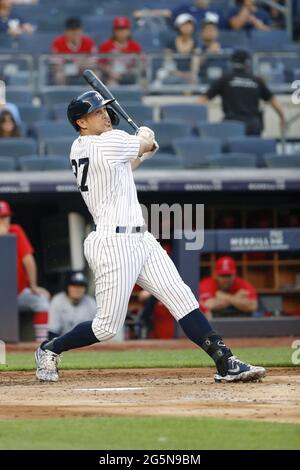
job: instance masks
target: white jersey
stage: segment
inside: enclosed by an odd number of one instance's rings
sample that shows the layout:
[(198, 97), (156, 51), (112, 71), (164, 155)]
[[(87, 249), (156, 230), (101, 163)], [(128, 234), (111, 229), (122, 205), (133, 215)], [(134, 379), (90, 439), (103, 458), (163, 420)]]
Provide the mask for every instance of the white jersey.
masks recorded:
[(127, 228), (144, 225), (141, 207), (138, 200), (130, 162), (138, 157), (139, 147), (139, 139), (123, 131), (113, 130), (97, 136), (86, 136), (77, 138), (72, 146), (70, 158), (81, 194), (97, 226), (97, 230), (90, 232), (84, 243), (84, 253), (90, 267), (94, 273), (95, 278), (97, 313), (92, 323), (93, 332), (99, 341), (104, 341), (113, 337), (124, 323), (131, 293), (135, 283), (148, 291), (167, 306), (174, 317), (178, 320), (199, 306), (198, 302), (191, 290), (182, 280), (173, 262), (154, 237), (147, 231), (131, 232), (117, 232), (114, 227), (121, 226)]
[(70, 159), (77, 182), (83, 198), (97, 226), (144, 226), (144, 221), (141, 208), (138, 199), (131, 166), (131, 161), (138, 158), (140, 143), (138, 137), (119, 130), (111, 130), (100, 135), (80, 136), (74, 142), (71, 149)]

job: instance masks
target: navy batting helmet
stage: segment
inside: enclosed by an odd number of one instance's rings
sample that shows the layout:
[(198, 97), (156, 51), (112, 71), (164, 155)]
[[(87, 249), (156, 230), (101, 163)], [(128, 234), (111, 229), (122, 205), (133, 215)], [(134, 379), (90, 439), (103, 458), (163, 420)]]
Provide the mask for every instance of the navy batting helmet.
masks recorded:
[(67, 110), (67, 114), (69, 121), (76, 131), (81, 130), (76, 121), (82, 117), (95, 111), (100, 108), (107, 107), (107, 111), (111, 120), (112, 125), (119, 125), (119, 117), (115, 111), (111, 108), (106, 106), (114, 101), (114, 99), (110, 99), (106, 100), (96, 91), (88, 91), (73, 99), (70, 103)]
[(88, 282), (86, 277), (84, 273), (81, 271), (72, 271), (68, 273), (67, 274), (65, 280), (65, 285), (66, 289), (69, 285), (76, 285), (88, 287)]

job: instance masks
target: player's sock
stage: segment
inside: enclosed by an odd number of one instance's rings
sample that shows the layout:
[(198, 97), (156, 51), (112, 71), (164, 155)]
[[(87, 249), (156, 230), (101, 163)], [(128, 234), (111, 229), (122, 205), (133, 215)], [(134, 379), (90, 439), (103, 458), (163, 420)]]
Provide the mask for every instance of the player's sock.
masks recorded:
[(233, 355), (233, 354), (229, 348), (224, 343), (222, 337), (215, 332), (205, 316), (202, 313), (199, 309), (195, 309), (180, 320), (179, 323), (187, 337), (203, 349), (215, 362), (219, 373), (223, 375), (228, 371), (227, 358)]
[(65, 351), (72, 349), (80, 348), (86, 346), (99, 342), (99, 341), (94, 334), (92, 328), (92, 321), (87, 321), (81, 323), (77, 325), (69, 332), (64, 335), (55, 338), (50, 341), (43, 342), (41, 346), (43, 350), (47, 349), (57, 354), (60, 354)]

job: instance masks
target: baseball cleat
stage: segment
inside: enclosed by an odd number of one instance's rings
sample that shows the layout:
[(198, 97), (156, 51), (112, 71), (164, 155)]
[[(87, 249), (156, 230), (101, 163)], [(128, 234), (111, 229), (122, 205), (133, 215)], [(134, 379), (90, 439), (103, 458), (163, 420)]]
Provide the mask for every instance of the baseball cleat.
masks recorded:
[(241, 361), (235, 356), (228, 357), (228, 364), (229, 368), (224, 376), (217, 372), (214, 377), (215, 382), (239, 382), (237, 381), (245, 382), (258, 381), (262, 379), (266, 374), (265, 368), (248, 364)]
[(35, 353), (35, 358), (37, 366), (36, 373), (36, 378), (41, 381), (56, 382), (59, 380), (58, 367), (60, 360), (60, 355), (57, 354), (49, 350), (44, 350), (39, 347)]

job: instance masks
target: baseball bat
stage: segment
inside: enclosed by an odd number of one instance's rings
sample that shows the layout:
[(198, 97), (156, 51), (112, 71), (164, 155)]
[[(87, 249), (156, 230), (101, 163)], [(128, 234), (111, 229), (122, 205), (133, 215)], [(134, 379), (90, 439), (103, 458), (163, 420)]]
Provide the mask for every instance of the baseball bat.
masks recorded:
[(84, 78), (95, 91), (99, 92), (104, 99), (112, 99), (114, 100), (110, 105), (119, 115), (123, 117), (136, 132), (139, 128), (135, 122), (134, 122), (115, 98), (110, 91), (106, 86), (96, 75), (92, 70), (86, 69), (83, 73)]

